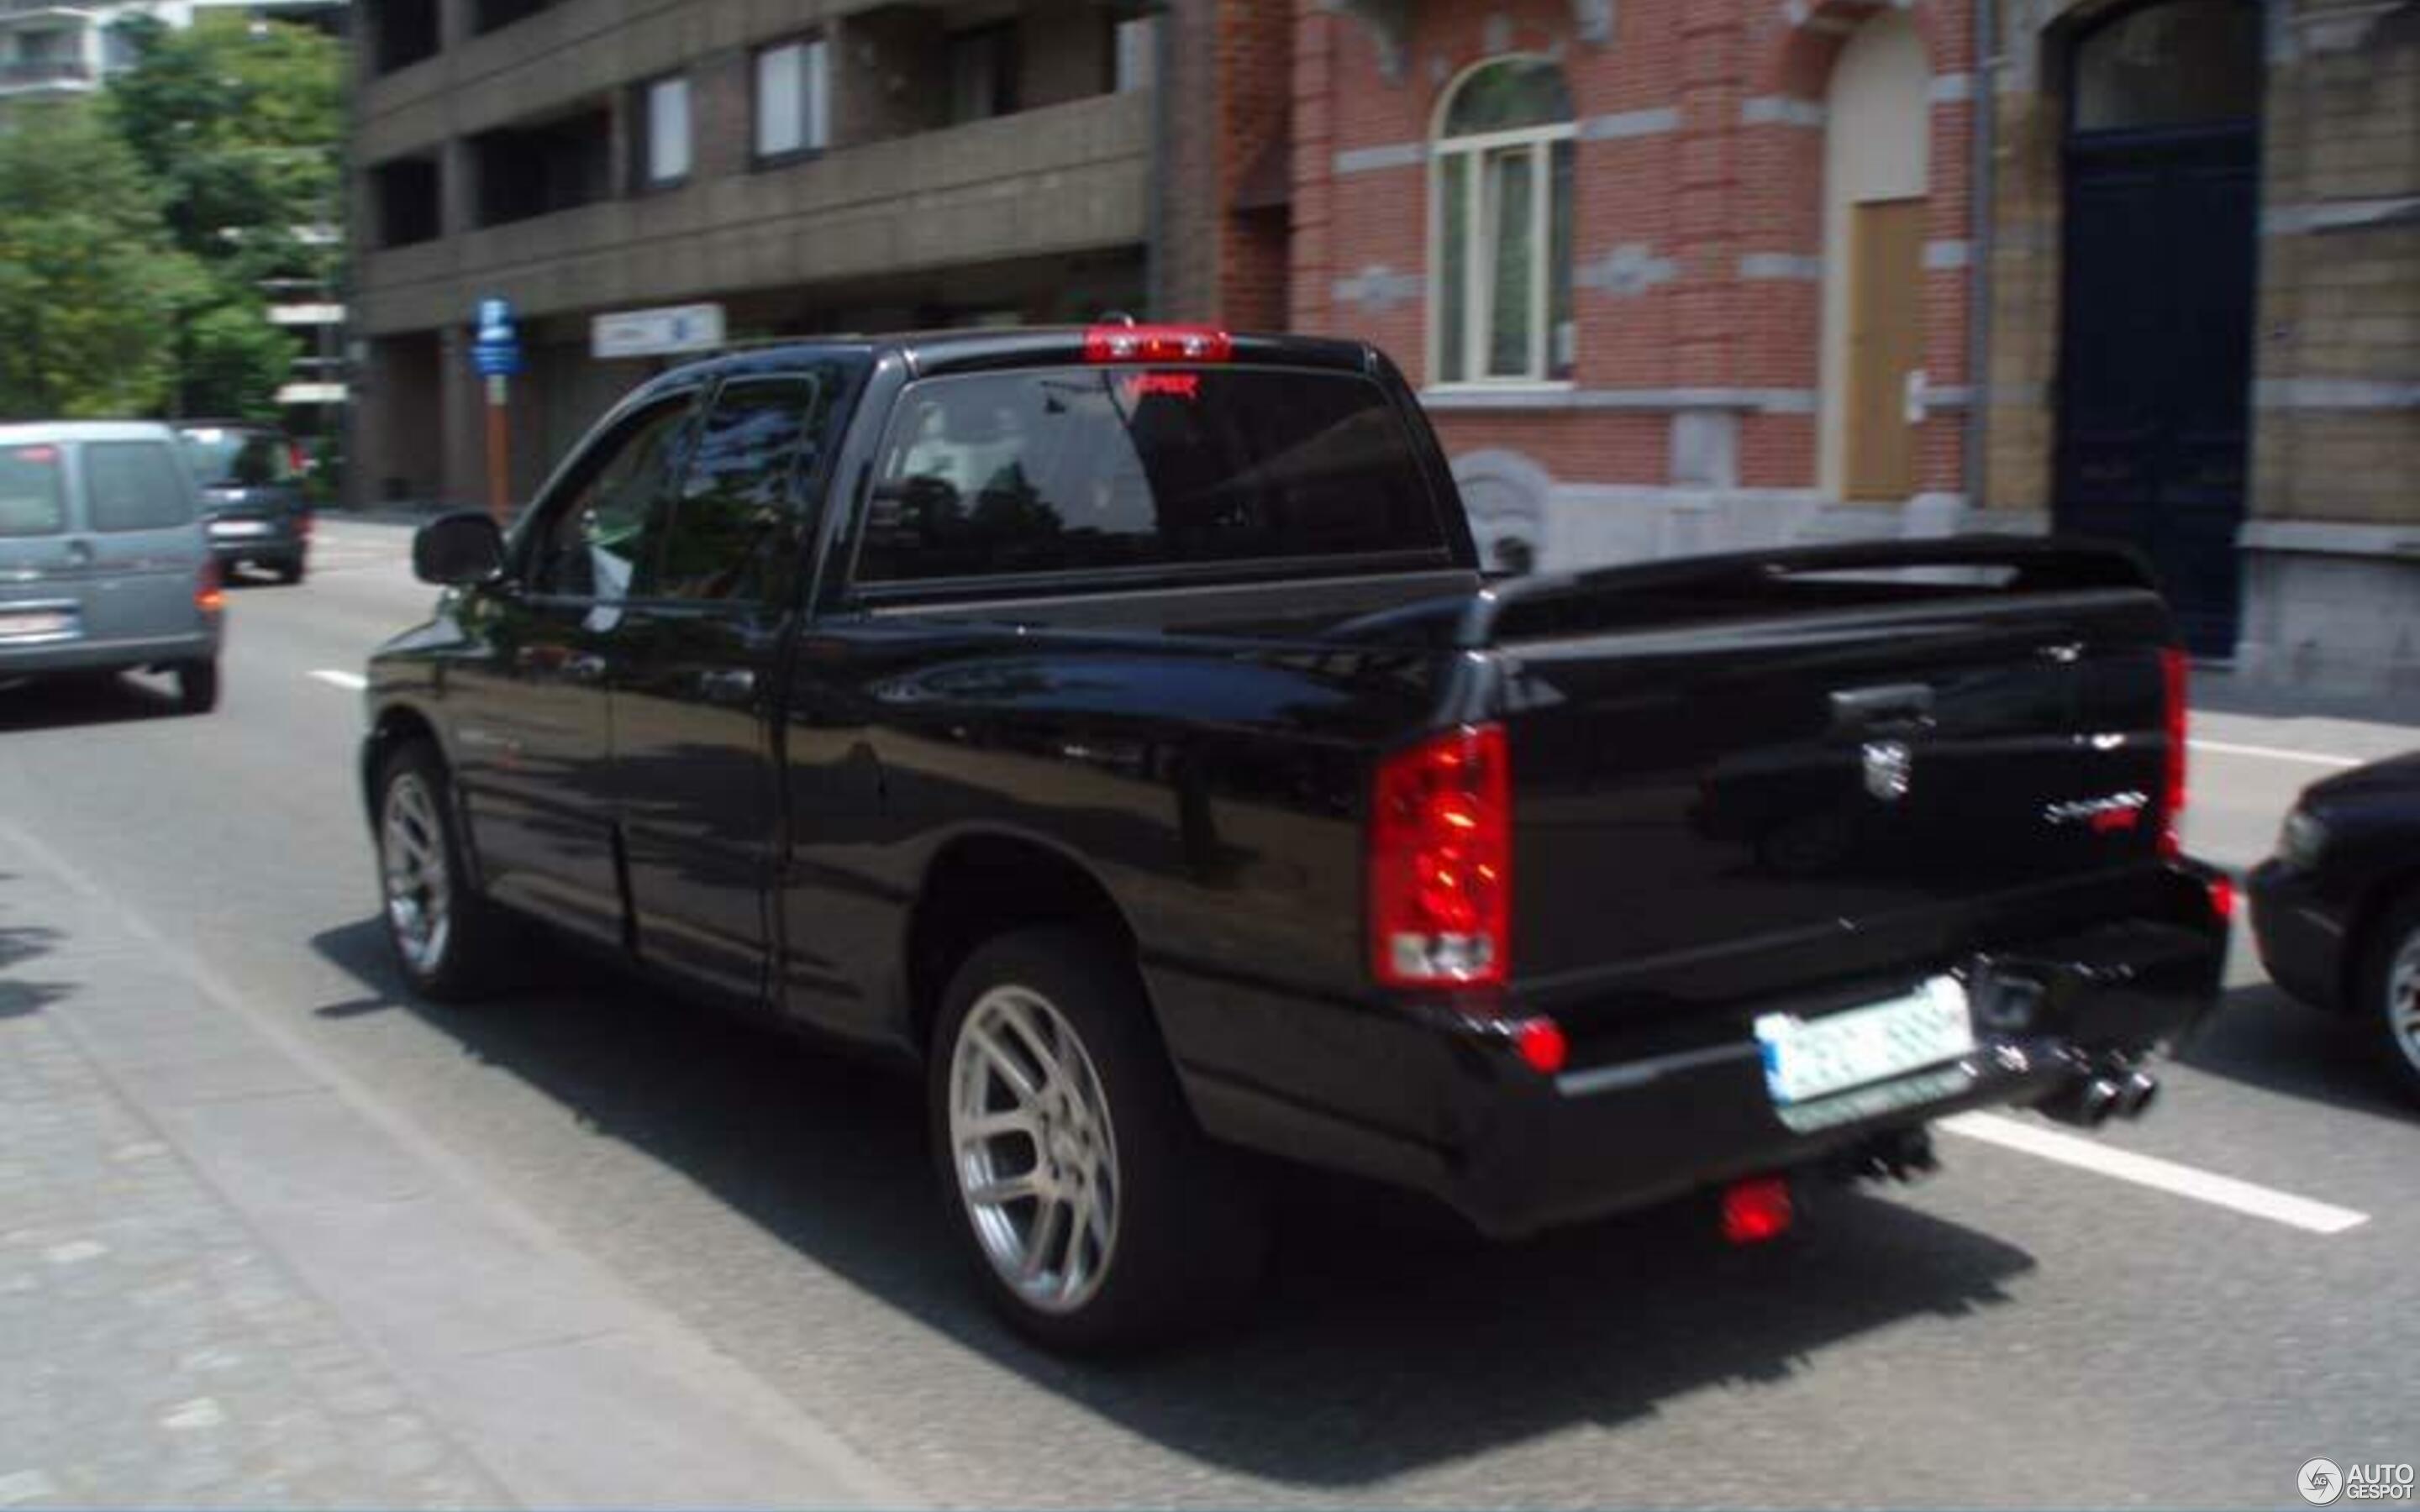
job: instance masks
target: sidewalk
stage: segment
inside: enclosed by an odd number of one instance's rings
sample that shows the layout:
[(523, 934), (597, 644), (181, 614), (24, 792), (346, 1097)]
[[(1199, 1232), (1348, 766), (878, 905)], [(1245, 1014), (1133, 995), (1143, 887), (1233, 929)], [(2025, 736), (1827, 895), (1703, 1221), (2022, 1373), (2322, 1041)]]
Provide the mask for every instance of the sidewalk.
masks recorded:
[(509, 1502), (501, 1486), (412, 1404), (396, 1381), (294, 1277), (149, 1121), (111, 1088), (46, 1010), (54, 986), (0, 980), (0, 1335), (12, 1365), (0, 1375), (0, 1505), (498, 1506)]
[(388, 1111), (278, 1025), (274, 1006), (244, 1004), (101, 895), (73, 867), (0, 818), (0, 1506), (405, 1506), (906, 1505), (914, 1499), (753, 1377), (487, 1188), (476, 1171)]

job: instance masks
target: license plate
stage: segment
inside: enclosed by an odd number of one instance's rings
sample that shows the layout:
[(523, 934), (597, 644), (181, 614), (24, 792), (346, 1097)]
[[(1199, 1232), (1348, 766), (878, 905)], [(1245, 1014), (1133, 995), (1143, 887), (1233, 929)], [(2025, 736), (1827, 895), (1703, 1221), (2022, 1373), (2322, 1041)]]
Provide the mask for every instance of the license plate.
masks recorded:
[(1954, 1059), (1976, 1048), (1967, 991), (1955, 978), (1935, 978), (1905, 996), (1810, 1020), (1788, 1014), (1764, 1014), (1754, 1022), (1768, 1088), (1775, 1103), (1783, 1107)]
[(267, 522), (247, 520), (225, 521), (213, 521), (209, 528), (213, 536), (257, 536), (270, 532), (271, 527)]
[(0, 641), (60, 639), (73, 636), (78, 628), (74, 613), (61, 610), (0, 610)]

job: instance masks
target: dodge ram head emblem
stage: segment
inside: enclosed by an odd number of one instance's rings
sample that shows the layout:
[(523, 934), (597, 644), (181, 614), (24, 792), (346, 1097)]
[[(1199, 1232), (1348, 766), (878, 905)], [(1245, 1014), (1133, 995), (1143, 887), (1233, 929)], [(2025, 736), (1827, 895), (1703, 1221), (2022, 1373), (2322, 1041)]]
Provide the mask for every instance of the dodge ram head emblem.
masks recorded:
[(1905, 743), (1895, 741), (1880, 741), (1865, 744), (1862, 752), (1864, 785), (1870, 795), (1880, 802), (1894, 803), (1905, 798), (1912, 785), (1913, 752)]

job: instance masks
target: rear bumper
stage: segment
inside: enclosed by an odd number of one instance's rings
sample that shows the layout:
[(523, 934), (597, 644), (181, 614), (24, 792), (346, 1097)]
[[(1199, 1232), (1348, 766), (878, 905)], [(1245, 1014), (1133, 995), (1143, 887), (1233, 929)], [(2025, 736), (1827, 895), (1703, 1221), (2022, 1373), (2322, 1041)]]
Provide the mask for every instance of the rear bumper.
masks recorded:
[[(1749, 1023), (1761, 1011), (1820, 1012), (1903, 992), (1924, 972), (1836, 988), (1806, 998), (1742, 1005), (1695, 1043), (1675, 1049), (1668, 1025), (1575, 1036), (1574, 1063), (1556, 1076), (1538, 1073), (1513, 1054), (1497, 1025), (1443, 1009), (1300, 1005), (1290, 1054), (1332, 1070), (1332, 1091), (1274, 1086), (1249, 1068), (1272, 1064), (1232, 1041), (1219, 1062), (1183, 1058), (1187, 1022), (1207, 1001), (1164, 966), (1152, 979), (1196, 1112), (1216, 1138), (1415, 1188), (1442, 1198), (1488, 1234), (1505, 1238), (1659, 1202), (1741, 1176), (1813, 1165), (1892, 1132), (1972, 1107), (2034, 1104), (2068, 1088), (2090, 1069), (2139, 1057), (2194, 1026), (2217, 1000), (2226, 949), (2225, 926), (2211, 916), (2198, 886), (2180, 875), (2179, 918), (2109, 924), (1956, 964), (1978, 986), (1978, 1048), (1962, 1058), (1786, 1109), (1775, 1105)], [(1272, 1011), (1236, 1008), (1231, 984), (1224, 1030), (1280, 1022)], [(2013, 980), (2034, 989), (2011, 996), (1996, 987)]]
[(229, 536), (212, 532), (209, 538), (212, 556), (223, 564), (299, 558), (307, 552), (308, 539), (292, 529), (282, 529), (269, 533)]
[(130, 668), (216, 657), (222, 636), (216, 628), (178, 636), (132, 640), (75, 640), (36, 646), (0, 647), (0, 677)]
[(2317, 1006), (2333, 1008), (2341, 1004), (2346, 978), (2348, 921), (2322, 893), (2310, 873), (2292, 869), (2273, 858), (2252, 872), (2247, 885), (2252, 930), (2259, 956), (2270, 979), (2293, 998)]

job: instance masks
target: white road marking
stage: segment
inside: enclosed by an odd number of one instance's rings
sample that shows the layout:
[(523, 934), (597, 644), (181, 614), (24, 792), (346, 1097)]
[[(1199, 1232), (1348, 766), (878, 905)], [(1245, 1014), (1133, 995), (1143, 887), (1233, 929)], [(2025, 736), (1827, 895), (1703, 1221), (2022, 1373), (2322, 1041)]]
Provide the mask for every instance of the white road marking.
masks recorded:
[(2322, 1235), (2338, 1234), (2368, 1222), (2367, 1214), (2047, 1129), (1999, 1115), (1968, 1112), (1941, 1121), (1938, 1128), (1976, 1140)]
[(2217, 754), (2242, 756), (2305, 764), (2339, 769), (2347, 769), (2365, 764), (2362, 760), (2277, 748), (2243, 745), (2192, 738), (2188, 744), (2193, 750)]
[(352, 691), (362, 691), (367, 687), (366, 678), (361, 674), (348, 671), (329, 670), (318, 670), (309, 674), (312, 678), (337, 687)]

